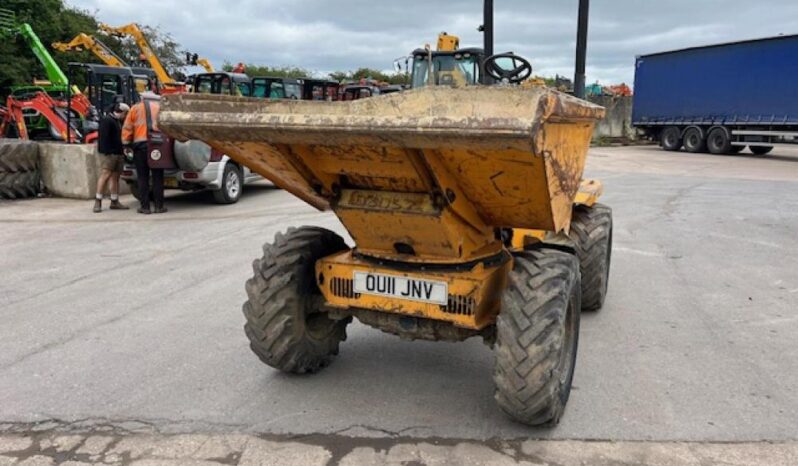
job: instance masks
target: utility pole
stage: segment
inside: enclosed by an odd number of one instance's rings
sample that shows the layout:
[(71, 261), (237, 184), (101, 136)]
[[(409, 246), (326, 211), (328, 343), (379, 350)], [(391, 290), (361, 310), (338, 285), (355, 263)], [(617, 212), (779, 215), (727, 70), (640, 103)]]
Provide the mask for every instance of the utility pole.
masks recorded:
[(579, 0), (578, 24), (577, 35), (576, 58), (576, 65), (574, 81), (574, 95), (579, 98), (585, 99), (585, 89), (586, 79), (585, 75), (586, 69), (586, 61), (588, 30), (589, 6), (589, 0)]
[[(494, 9), (493, 0), (484, 0), (483, 19), (483, 23), (479, 30), (483, 32), (483, 48), (485, 58), (492, 56), (494, 53)], [(491, 84), (493, 80), (482, 70), (482, 78), (483, 84)]]

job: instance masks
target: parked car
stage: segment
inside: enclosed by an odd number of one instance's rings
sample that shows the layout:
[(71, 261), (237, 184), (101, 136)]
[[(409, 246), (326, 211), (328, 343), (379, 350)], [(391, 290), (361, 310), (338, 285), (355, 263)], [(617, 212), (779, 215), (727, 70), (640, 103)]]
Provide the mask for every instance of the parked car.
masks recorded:
[[(212, 192), (215, 201), (220, 204), (231, 204), (236, 202), (240, 199), (244, 185), (260, 180), (261, 176), (238, 164), (223, 153), (212, 149), (201, 141), (192, 140), (185, 142), (175, 141), (173, 151), (177, 169), (167, 169), (164, 173), (164, 189), (179, 189), (185, 191), (193, 191), (208, 190)], [(128, 183), (132, 193), (138, 198), (136, 168), (131, 164), (125, 164), (121, 178)]]

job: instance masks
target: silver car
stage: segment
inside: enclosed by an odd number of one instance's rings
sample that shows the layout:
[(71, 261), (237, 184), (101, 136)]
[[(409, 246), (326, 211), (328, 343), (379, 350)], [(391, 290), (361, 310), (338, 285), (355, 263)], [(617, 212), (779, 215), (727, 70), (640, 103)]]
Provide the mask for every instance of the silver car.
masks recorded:
[[(238, 164), (226, 155), (214, 151), (199, 141), (190, 141), (185, 143), (175, 142), (175, 158), (180, 169), (167, 169), (164, 173), (164, 188), (188, 191), (210, 190), (216, 202), (222, 204), (231, 204), (236, 202), (240, 199), (244, 185), (260, 180), (261, 176)], [(137, 176), (135, 166), (131, 164), (125, 164), (121, 178), (127, 182), (134, 196), (138, 197)]]

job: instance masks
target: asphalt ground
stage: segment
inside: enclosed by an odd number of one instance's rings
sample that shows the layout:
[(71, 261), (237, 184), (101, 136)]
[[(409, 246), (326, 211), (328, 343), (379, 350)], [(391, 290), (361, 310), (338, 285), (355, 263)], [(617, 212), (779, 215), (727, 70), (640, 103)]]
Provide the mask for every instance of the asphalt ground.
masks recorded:
[(798, 150), (762, 157), (743, 154), (729, 157), (666, 152), (649, 147), (592, 148), (586, 175), (602, 179), (606, 192), (601, 201), (614, 208), (615, 238), (609, 296), (602, 312), (583, 315), (574, 389), (562, 423), (555, 429), (531, 429), (508, 420), (493, 403), (492, 352), (478, 340), (456, 344), (403, 341), (355, 322), (335, 362), (316, 376), (288, 376), (261, 364), (249, 349), (243, 331), (244, 284), (263, 243), (290, 226), (317, 225), (346, 234), (333, 214), (320, 212), (266, 183), (249, 186), (236, 206), (216, 206), (207, 194), (170, 194), (167, 215), (140, 216), (135, 211), (91, 213), (91, 202), (45, 198), (0, 204), (0, 432), (32, 436), (108, 430), (114, 435), (245, 434), (277, 443), (299, 438), (351, 445), (387, 438), (382, 452), (407, 442), (488, 447), (531, 439), (665, 445), (770, 445), (794, 447), (798, 429)]

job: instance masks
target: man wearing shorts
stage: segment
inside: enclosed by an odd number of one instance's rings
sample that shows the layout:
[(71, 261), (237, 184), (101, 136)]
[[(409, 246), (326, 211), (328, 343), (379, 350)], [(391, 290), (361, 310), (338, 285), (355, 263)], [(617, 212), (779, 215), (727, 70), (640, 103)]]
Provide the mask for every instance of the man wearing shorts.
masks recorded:
[(98, 213), (102, 211), (102, 199), (107, 183), (109, 186), (111, 202), (110, 210), (125, 210), (130, 208), (119, 202), (119, 182), (124, 162), (123, 147), (121, 138), (122, 124), (129, 110), (129, 106), (124, 103), (116, 103), (110, 113), (100, 119), (98, 139), (98, 156), (100, 160), (101, 171), (96, 188), (96, 197), (93, 212)]

